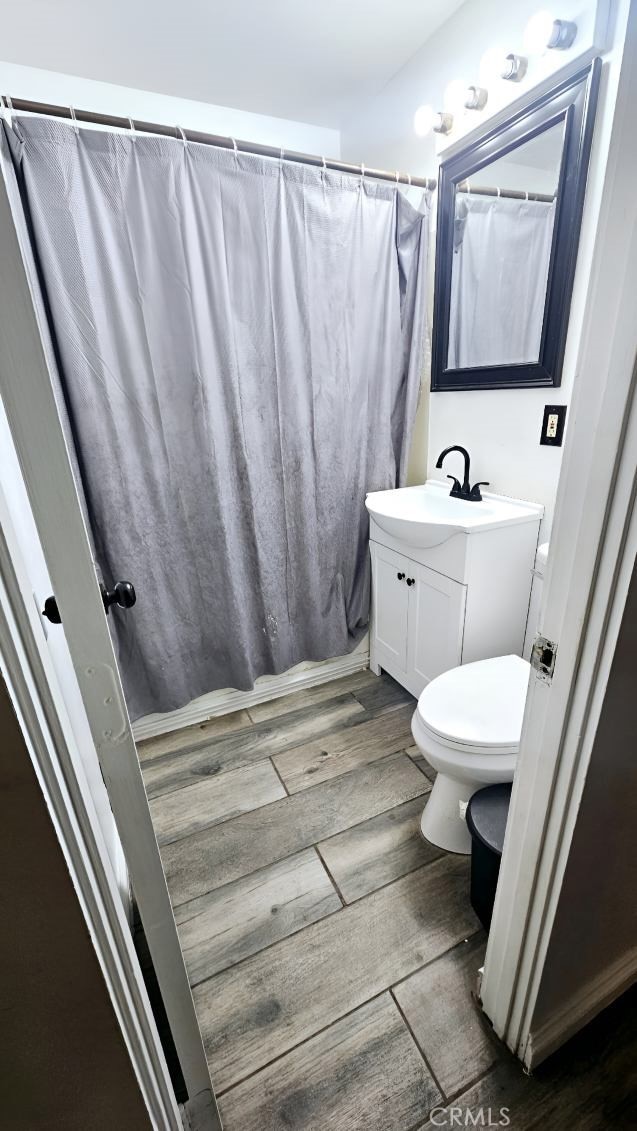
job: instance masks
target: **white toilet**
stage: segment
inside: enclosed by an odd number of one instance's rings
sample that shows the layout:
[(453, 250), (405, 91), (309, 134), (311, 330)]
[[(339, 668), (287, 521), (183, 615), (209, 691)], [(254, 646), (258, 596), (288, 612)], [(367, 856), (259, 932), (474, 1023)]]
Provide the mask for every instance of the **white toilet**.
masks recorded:
[[(430, 842), (448, 851), (467, 854), (471, 851), (471, 840), (465, 821), (465, 807), (474, 792), (486, 785), (512, 781), (516, 764), (530, 671), (529, 661), (513, 654), (479, 661), (451, 669), (430, 682), (420, 695), (412, 721), (412, 732), (417, 745), (426, 759), (437, 772), (436, 780), (426, 805), (421, 822), (422, 835)], [(539, 593), (549, 548), (546, 543), (538, 549), (535, 565), (525, 655), (529, 654), (536, 628)]]

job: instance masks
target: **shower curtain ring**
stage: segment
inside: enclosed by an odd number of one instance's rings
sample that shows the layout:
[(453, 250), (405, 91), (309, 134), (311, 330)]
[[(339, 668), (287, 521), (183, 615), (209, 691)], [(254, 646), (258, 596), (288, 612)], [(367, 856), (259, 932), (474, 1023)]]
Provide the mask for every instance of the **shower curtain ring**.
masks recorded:
[(130, 117), (128, 117), (129, 127), (132, 142), (136, 141), (136, 133), (133, 119)]
[(69, 107), (71, 119), (72, 119), (74, 129), (76, 134), (79, 134), (79, 129), (74, 108), (71, 104)]
[(407, 175), (408, 186), (411, 187), (412, 184), (411, 175), (409, 172)]
[(181, 137), (184, 147), (187, 145), (187, 139), (184, 131), (181, 126), (177, 125), (176, 129)]
[(499, 186), (496, 186), (497, 197), (500, 198), (501, 194), (501, 191)]
[(395, 180), (397, 185), (399, 185), (400, 181), (400, 174), (398, 170), (396, 170), (395, 173)]
[(229, 138), (232, 142), (234, 153), (235, 165), (237, 164), (238, 158), (238, 148), (237, 143), (234, 137)]

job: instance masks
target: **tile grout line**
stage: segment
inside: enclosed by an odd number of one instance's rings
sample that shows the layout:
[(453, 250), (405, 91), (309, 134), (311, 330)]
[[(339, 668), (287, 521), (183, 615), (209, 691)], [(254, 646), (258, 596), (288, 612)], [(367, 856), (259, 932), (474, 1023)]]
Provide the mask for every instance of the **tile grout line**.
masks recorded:
[[(350, 904), (346, 903), (342, 906), (314, 921), (305, 924), (297, 930), (270, 943), (250, 955), (244, 957), (224, 968), (203, 978), (195, 984), (199, 987), (206, 982), (210, 981), (219, 975), (230, 969), (235, 970), (244, 963), (257, 956), (265, 953), (275, 947), (287, 941), (287, 939), (301, 935), (319, 922), (323, 922), (329, 919), (343, 911), (351, 907), (357, 906), (358, 904), (376, 894), (377, 891), (384, 890), (406, 877), (401, 876), (368, 893), (357, 900)], [(441, 955), (437, 955), (423, 966), (415, 969), (394, 984), (399, 985), (410, 977), (422, 969), (432, 961), (436, 961), (437, 958), (449, 952), (445, 951)], [(442, 857), (437, 857), (432, 860), (404, 875), (411, 875), (420, 870), (424, 870), (440, 860)], [(309, 851), (317, 846), (310, 846), (310, 848), (301, 851)], [(453, 949), (459, 944), (455, 943), (449, 950)], [(386, 992), (389, 987), (386, 987), (386, 989), (379, 992)], [(198, 916), (192, 916), (193, 919)], [(177, 907), (184, 905), (176, 905)], [(340, 894), (337, 889), (337, 894)], [(290, 857), (285, 859), (292, 859)], [(378, 994), (372, 996), (379, 996)], [(191, 920), (187, 920), (189, 923)]]
[[(284, 720), (295, 714), (303, 713), (309, 718), (313, 708), (300, 708), (285, 715), (277, 716), (272, 719), (257, 723), (252, 722), (247, 726), (185, 745), (176, 749), (139, 760), (142, 766), (156, 766), (181, 755), (196, 753), (208, 746), (222, 747), (225, 742), (259, 729), (275, 729), (284, 724)], [(346, 701), (352, 701), (361, 711), (353, 716), (351, 722), (342, 720), (336, 725), (316, 735), (316, 740), (341, 729), (346, 730), (351, 726), (370, 721), (374, 718), (374, 714), (363, 707), (351, 693), (344, 693), (325, 701), (321, 706), (326, 710), (332, 705), (346, 706)], [(287, 749), (304, 744), (295, 742)], [(314, 737), (304, 741), (315, 741)]]
[(286, 796), (291, 796), (290, 792), (277, 767), (274, 761), (275, 755), (269, 755), (268, 758), (276, 775), (280, 782), (285, 792)]
[(417, 1039), (410, 1023), (395, 995), (393, 986), (390, 986), (388, 991), (406, 1027), (418, 1053), (423, 1061), (428, 1072), (445, 1104), (448, 1102), (446, 1094), (429, 1060)]
[[(503, 1061), (496, 1055), (493, 1061), (486, 1069), (459, 1089), (448, 1096), (445, 1102), (447, 1106), (454, 1103), (466, 1093), (470, 1091), (487, 1076), (492, 1072), (495, 1067)], [(520, 1069), (522, 1067), (520, 1062)]]
[[(138, 757), (143, 777), (145, 768), (155, 768), (183, 755), (195, 754), (199, 751), (203, 752), (207, 746), (221, 746), (226, 739), (248, 734), (259, 727), (277, 726), (288, 716), (282, 715), (261, 723), (251, 722), (251, 725), (237, 730), (231, 730), (226, 733), (215, 737), (142, 760)], [(405, 703), (392, 704), (377, 711), (371, 710), (363, 705), (352, 691), (325, 701), (322, 706), (326, 707), (338, 701), (353, 700), (361, 709), (361, 714), (352, 716), (351, 720), (343, 720), (336, 726), (320, 733), (314, 737), (307, 739), (307, 743), (320, 741), (323, 737), (332, 736), (341, 730), (345, 732), (351, 728), (395, 712), (411, 704)], [(259, 761), (274, 757), (306, 744), (302, 742), (293, 744), (255, 761), (239, 768), (246, 768)], [(170, 793), (197, 783), (196, 776), (193, 781), (188, 781), (153, 797), (165, 796)], [(224, 773), (231, 772), (234, 767), (223, 770), (215, 776), (221, 777)], [(398, 752), (403, 753), (413, 761), (402, 747)], [(312, 708), (302, 708), (298, 711), (308, 711)], [(289, 711), (290, 715), (297, 713)], [(249, 710), (245, 708), (247, 715)]]
[[(210, 830), (218, 826), (228, 823), (249, 813), (256, 813), (261, 809), (285, 799), (285, 797), (279, 797), (272, 800), (265, 800), (249, 809), (245, 809), (230, 813), (217, 818), (208, 823), (186, 832), (177, 835), (168, 840), (161, 839), (153, 821), (153, 826), (160, 849), (169, 847), (191, 837)], [(148, 799), (150, 803), (157, 801), (164, 797), (170, 797), (178, 790)], [(272, 766), (278, 780), (285, 792), (285, 796), (290, 796), (287, 792), (285, 785), (276, 771), (276, 767)], [(272, 761), (267, 758), (258, 763), (254, 763), (252, 768)]]
[(433, 788), (433, 783), (415, 757), (409, 754), (407, 749), (400, 751), (406, 756), (425, 778), (429, 783), (431, 788)]
[[(192, 896), (191, 899), (182, 899), (180, 904), (172, 904), (173, 909), (189, 904), (196, 899), (202, 899), (206, 896), (212, 895), (213, 891), (223, 891), (224, 888), (229, 888), (232, 883), (238, 883), (242, 880), (247, 880), (251, 875), (255, 875), (259, 872), (265, 871), (268, 867), (272, 867), (276, 864), (281, 864), (287, 860), (292, 860), (293, 856), (297, 856), (304, 852), (309, 852), (311, 848), (317, 848), (317, 844), (303, 845), (303, 848), (296, 848), (295, 851), (270, 862), (269, 864), (264, 864), (243, 875), (238, 875), (235, 880), (230, 880), (225, 883), (219, 884), (219, 888), (209, 888), (205, 891), (201, 892), (199, 896)], [(374, 888), (370, 891), (365, 891), (364, 896), (354, 899), (351, 904), (345, 903), (345, 907), (352, 907), (356, 904), (360, 904), (362, 899), (367, 899), (386, 888), (390, 888), (392, 884), (404, 879), (406, 875), (413, 875), (414, 872), (418, 872), (421, 867), (429, 867), (430, 864), (436, 864), (445, 854), (440, 848), (440, 856), (434, 856), (429, 860), (423, 864), (418, 864), (409, 871), (395, 877), (393, 880), (388, 880), (387, 883), (381, 883), (378, 888)], [(392, 809), (398, 809), (398, 805), (405, 805), (409, 801), (414, 801), (416, 797), (424, 797), (426, 794), (420, 793), (412, 797), (407, 797), (407, 802), (400, 802), (396, 805), (390, 806), (390, 809), (385, 809), (377, 814), (379, 818), (385, 813), (390, 813)], [(359, 821), (342, 831), (349, 832), (353, 829), (358, 829), (360, 825), (365, 823), (365, 821), (373, 820), (373, 817), (368, 817), (363, 821)], [(339, 832), (335, 832), (334, 837), (325, 837), (318, 843), (321, 844), (340, 836)], [(261, 805), (260, 808), (265, 810), (265, 805)], [(323, 861), (321, 855), (321, 863), (326, 863)], [(282, 796), (281, 801), (286, 800)], [(256, 809), (251, 812), (259, 812)], [(215, 828), (214, 824), (209, 828)], [(194, 837), (197, 834), (189, 834)]]
[[(349, 699), (356, 703), (361, 709), (361, 714), (352, 716), (350, 720), (341, 720), (338, 725), (321, 732), (303, 742), (295, 742), (271, 754), (265, 754), (260, 758), (248, 762), (243, 766), (236, 767), (232, 766), (222, 770), (216, 774), (210, 775), (193, 775), (193, 780), (188, 780), (161, 793), (154, 793), (148, 799), (155, 799), (199, 783), (202, 777), (221, 777), (228, 772), (232, 772), (236, 769), (247, 769), (261, 761), (278, 756), (293, 750), (297, 747), (321, 741), (324, 737), (332, 737), (341, 731), (346, 732), (354, 727), (371, 722), (406, 706), (404, 703), (395, 705), (392, 709), (378, 712), (373, 712), (364, 707), (351, 692), (346, 695), (326, 701), (327, 706), (341, 700)], [(145, 769), (154, 769), (172, 760), (176, 761), (182, 756), (204, 752), (207, 746), (214, 746), (220, 749), (225, 740), (234, 738), (240, 735), (247, 734), (261, 726), (267, 727), (269, 722), (259, 724), (255, 724), (237, 731), (230, 731), (225, 735), (169, 752), (144, 760), (139, 759), (141, 772), (143, 778)], [(406, 753), (406, 748), (401, 748), (392, 753)], [(312, 784), (305, 788), (313, 788)], [(144, 786), (148, 791), (145, 781)], [(287, 716), (281, 716), (282, 720)], [(310, 709), (304, 708), (305, 712)], [(278, 717), (275, 723), (279, 722)], [(315, 784), (322, 784), (320, 781)]]
[(394, 983), (392, 983), (392, 990), (400, 986), (415, 974), (420, 972), (428, 967), (432, 961), (436, 961), (440, 957), (449, 955), (454, 950), (463, 946), (482, 932), (483, 929), (480, 925), (475, 931), (467, 935), (467, 938), (452, 944), (446, 951), (425, 963), (409, 974), (399, 979)]
[[(232, 1083), (225, 1088), (215, 1092), (216, 1098), (220, 1098), (259, 1074), (266, 1069), (277, 1063), (293, 1052), (307, 1044), (312, 1040), (343, 1020), (351, 1016), (360, 1009), (370, 1003), (388, 993), (397, 1006), (398, 1006), (393, 993), (394, 988), (400, 985), (409, 978), (418, 973), (424, 970), (435, 962), (443, 958), (456, 948), (461, 943), (454, 943), (453, 945), (415, 969), (403, 978), (389, 986), (384, 988), (358, 1004), (343, 1014), (333, 1019), (300, 1041), (286, 1049), (284, 1051)], [(433, 1079), (440, 1091), (442, 1097), (445, 1095), (440, 1086), (433, 1073), (431, 1073)], [(337, 915), (344, 909), (340, 909), (332, 913), (332, 915)], [(424, 1061), (425, 1059), (416, 1041), (418, 1050)], [(492, 1070), (492, 1066), (482, 1075), (487, 1075)], [(423, 1123), (420, 1123), (415, 1126), (421, 1128)], [(467, 1090), (466, 1088), (459, 1094), (461, 1095)], [(399, 1007), (398, 1007), (400, 1014), (404, 1017)], [(301, 930), (307, 930), (306, 926)], [(452, 1101), (446, 1100), (446, 1104)], [(275, 943), (270, 946), (278, 945)], [(271, 948), (267, 947), (264, 951)], [(472, 934), (469, 938), (473, 938)]]
[[(191, 780), (187, 780), (161, 792), (148, 793), (148, 785), (144, 783), (149, 801), (169, 796), (184, 789), (194, 787), (207, 780), (222, 779), (226, 774), (251, 769), (263, 762), (295, 750), (296, 744), (271, 754), (267, 754), (238, 766), (231, 766), (214, 774), (205, 774), (193, 775)], [(294, 796), (333, 781), (365, 766), (374, 764), (394, 755), (401, 754), (406, 756), (413, 765), (416, 765), (407, 754), (403, 746), (396, 749), (388, 751), (378, 758), (373, 758), (366, 762), (358, 764), (340, 774), (334, 775), (309, 784), (292, 792), (286, 789), (288, 796)], [(320, 742), (324, 738), (332, 738), (341, 731), (345, 732), (354, 726), (373, 721), (373, 716), (363, 720), (356, 716), (351, 724), (336, 728), (332, 731), (326, 731), (308, 740), (307, 745)], [(299, 743), (298, 746), (302, 747), (307, 743)], [(193, 753), (192, 750), (178, 753)], [(142, 767), (142, 778), (144, 775), (144, 767)], [(425, 780), (429, 781), (423, 773)], [(149, 768), (155, 768), (149, 764)]]
[(229, 1087), (214, 1092), (217, 1099), (225, 1096), (233, 1090), (280, 1061), (286, 1056), (307, 1044), (312, 1040), (324, 1033), (343, 1020), (352, 1015), (358, 1010), (388, 993), (388, 989), (383, 989), (340, 1016), (332, 1020), (289, 1048), (228, 1086)]
[(320, 863), (325, 871), (335, 890), (340, 900), (343, 908), (349, 905), (348, 904), (344, 897), (340, 888), (321, 854), (318, 844), (315, 843), (312, 847), (318, 858)]
[[(345, 778), (349, 774), (358, 772), (366, 767), (379, 765), (387, 759), (400, 756), (407, 757), (409, 762), (414, 765), (412, 761), (405, 753), (404, 749), (401, 749), (383, 754), (383, 756), (366, 763), (362, 763), (334, 777), (325, 779), (312, 784), (303, 789), (298, 790), (293, 793), (286, 791), (286, 796), (290, 798), (295, 798), (310, 794), (312, 790), (328, 785), (336, 781), (340, 778)], [(168, 791), (148, 797), (148, 801), (156, 801), (161, 798), (171, 796), (183, 789), (198, 785), (200, 782), (196, 781), (185, 783), (184, 785)], [(242, 767), (237, 767), (237, 770), (244, 769), (251, 769), (278, 755), (271, 755)], [(224, 824), (234, 820), (240, 819), (248, 813), (256, 811), (256, 809), (236, 814), (226, 820), (217, 822), (215, 824)], [(422, 796), (427, 793), (431, 792), (432, 786), (426, 776), (421, 774), (428, 786), (414, 796)], [(215, 826), (211, 825), (187, 834), (187, 836), (178, 838), (181, 841)], [(278, 804), (287, 798), (280, 798), (275, 801), (268, 802), (263, 806), (259, 806), (256, 808), (265, 808), (270, 805)], [(211, 780), (216, 777), (221, 778), (223, 774), (218, 775), (209, 775), (201, 780)], [(373, 817), (380, 815), (380, 812), (387, 812), (391, 809), (397, 807), (397, 805), (392, 805), (386, 810), (381, 810), (378, 814), (374, 814)], [(334, 836), (339, 835), (339, 833), (335, 833), (321, 839), (326, 840), (330, 839)], [(360, 825), (366, 820), (374, 819), (371, 817), (355, 823)], [(406, 803), (404, 802), (398, 802), (398, 805)], [(352, 829), (356, 825), (347, 827)], [(348, 831), (346, 828), (340, 831)], [(406, 801), (412, 799), (407, 797)], [(282, 783), (286, 789), (285, 783)]]

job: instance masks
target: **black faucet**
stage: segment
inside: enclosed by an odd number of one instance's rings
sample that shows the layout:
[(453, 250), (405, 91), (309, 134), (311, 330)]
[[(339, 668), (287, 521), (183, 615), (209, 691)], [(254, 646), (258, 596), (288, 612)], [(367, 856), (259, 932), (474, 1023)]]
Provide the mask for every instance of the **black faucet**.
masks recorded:
[(482, 496), (480, 491), (480, 487), (489, 485), (487, 481), (480, 482), (471, 487), (469, 482), (470, 464), (470, 457), (468, 452), (464, 447), (455, 445), (445, 448), (438, 458), (436, 465), (437, 470), (442, 468), (443, 462), (447, 455), (455, 450), (464, 456), (464, 478), (462, 486), (458, 479), (448, 474), (447, 478), (453, 479), (453, 485), (450, 493), (451, 497), (463, 499), (467, 501), (482, 501)]

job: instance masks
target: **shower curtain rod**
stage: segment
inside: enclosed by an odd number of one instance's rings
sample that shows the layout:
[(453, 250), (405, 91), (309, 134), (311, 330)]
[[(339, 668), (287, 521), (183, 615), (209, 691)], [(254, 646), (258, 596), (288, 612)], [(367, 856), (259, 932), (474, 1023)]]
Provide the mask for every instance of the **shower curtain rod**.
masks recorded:
[(457, 190), (468, 195), (483, 196), (489, 196), (552, 203), (555, 199), (554, 195), (510, 189), (502, 189), (492, 186), (475, 186), (469, 181), (465, 180), (456, 186)]
[(438, 185), (436, 179), (411, 176), (403, 173), (369, 168), (319, 156), (212, 134), (154, 123), (56, 105), (9, 97), (5, 95), (4, 100), (9, 108), (17, 111), (64, 118), (104, 126), (174, 137), (199, 143), (238, 151), (267, 157), (278, 158), (297, 163), (326, 168), (335, 171), (432, 190)]

